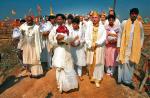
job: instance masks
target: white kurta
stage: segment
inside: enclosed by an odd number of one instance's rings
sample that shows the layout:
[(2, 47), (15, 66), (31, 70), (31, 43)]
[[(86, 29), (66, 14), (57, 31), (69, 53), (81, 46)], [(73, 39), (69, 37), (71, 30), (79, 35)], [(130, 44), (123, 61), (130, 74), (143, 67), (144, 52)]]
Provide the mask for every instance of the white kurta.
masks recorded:
[[(88, 27), (88, 25), (92, 24), (93, 23), (89, 20), (90, 21), (84, 21), (83, 19), (83, 22), (80, 22), (79, 27), (83, 29), (82, 30), (84, 33), (84, 41), (85, 39), (85, 33)], [(84, 50), (86, 51), (87, 50), (86, 45), (85, 43), (84, 45)]]
[(20, 41), (18, 44), (18, 48), (22, 50), (23, 50), (23, 64), (28, 64), (33, 65), (35, 66), (31, 66), (31, 71), (32, 75), (38, 75), (43, 73), (42, 67), (40, 66), (40, 62), (41, 46), (40, 37), (39, 30), (39, 26), (35, 25), (31, 26), (28, 26), (27, 23), (25, 23), (21, 25), (20, 28), (19, 28), (22, 33)]
[(84, 21), (80, 22), (79, 27), (82, 28), (82, 31), (85, 32), (87, 28), (88, 22), (83, 20)]
[[(64, 44), (62, 45), (58, 45), (57, 43), (57, 39), (56, 41), (57, 34), (56, 30), (58, 27), (59, 26), (55, 26), (50, 33), (49, 38), (49, 39), (51, 43), (55, 48), (54, 50), (54, 54), (52, 60), (52, 67), (53, 65), (56, 69), (56, 76), (58, 87), (61, 93), (63, 91), (68, 91), (72, 89), (78, 88), (78, 84), (76, 74), (74, 68), (73, 61), (71, 56), (70, 49), (69, 45)], [(64, 41), (65, 39), (66, 43), (71, 41), (69, 40), (73, 40), (73, 38), (68, 37), (70, 36), (65, 36)]]
[(107, 22), (109, 21), (105, 20), (104, 22), (100, 21), (99, 23), (103, 25), (104, 25), (105, 28), (108, 24)]
[(73, 28), (72, 25), (73, 24), (70, 24), (66, 23), (66, 27), (68, 28), (69, 32), (71, 32)]
[[(73, 47), (72, 45), (71, 49), (71, 53), (74, 60), (74, 64), (78, 66), (86, 66), (86, 61), (85, 50), (84, 46), (85, 42), (85, 34), (82, 29), (81, 27), (79, 30), (72, 30), (71, 32), (71, 36), (74, 38), (77, 36), (80, 38), (74, 42), (77, 42), (74, 44), (77, 44), (77, 47)], [(79, 44), (80, 42), (80, 46)]]

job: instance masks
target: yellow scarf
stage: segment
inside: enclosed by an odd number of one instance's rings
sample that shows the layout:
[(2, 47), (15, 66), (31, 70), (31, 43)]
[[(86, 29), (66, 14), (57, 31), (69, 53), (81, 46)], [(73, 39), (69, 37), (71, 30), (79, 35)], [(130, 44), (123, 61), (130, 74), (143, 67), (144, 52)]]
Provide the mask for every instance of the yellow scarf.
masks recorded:
[(92, 40), (93, 44), (95, 44), (97, 39), (98, 31), (98, 27), (93, 26), (93, 30), (92, 37), (93, 39)]
[[(141, 31), (140, 29), (140, 25), (138, 20), (135, 20), (134, 23), (134, 27), (133, 38), (132, 45), (131, 54), (129, 60), (134, 63), (137, 64), (139, 63), (141, 51), (141, 42), (140, 38), (141, 40), (140, 35)], [(120, 60), (123, 65), (125, 62), (125, 52), (127, 47), (128, 49), (128, 46), (130, 38), (131, 27), (132, 21), (129, 19), (128, 19), (124, 27), (124, 29), (122, 33), (122, 38), (120, 50), (119, 60)]]

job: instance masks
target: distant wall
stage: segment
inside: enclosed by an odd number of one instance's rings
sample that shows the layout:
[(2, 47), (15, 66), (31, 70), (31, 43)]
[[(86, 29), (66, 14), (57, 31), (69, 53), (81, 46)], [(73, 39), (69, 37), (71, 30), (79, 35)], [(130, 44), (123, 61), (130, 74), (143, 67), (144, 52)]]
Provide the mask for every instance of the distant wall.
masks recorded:
[(7, 39), (11, 38), (12, 31), (13, 29), (12, 22), (10, 21), (1, 21), (0, 24), (0, 39)]
[[(6, 39), (11, 38), (12, 30), (13, 30), (13, 26), (11, 21), (0, 21), (0, 39)], [(146, 36), (149, 35), (150, 35), (150, 24), (143, 24), (144, 30)]]

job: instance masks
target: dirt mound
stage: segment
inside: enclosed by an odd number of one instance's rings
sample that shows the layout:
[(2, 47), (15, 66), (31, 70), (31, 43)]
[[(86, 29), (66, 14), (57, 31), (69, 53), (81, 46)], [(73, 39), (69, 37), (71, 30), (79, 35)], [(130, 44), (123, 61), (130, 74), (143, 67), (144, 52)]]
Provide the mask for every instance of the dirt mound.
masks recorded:
[(20, 79), (13, 80), (17, 82), (16, 83), (10, 87), (6, 89), (1, 92), (0, 98), (148, 98), (148, 97), (145, 93), (144, 95), (140, 94), (133, 90), (129, 89), (129, 88), (122, 85), (117, 85), (115, 79), (105, 75), (100, 87), (101, 88), (96, 88), (95, 85), (90, 83), (88, 76), (84, 75), (83, 77), (84, 79), (83, 81), (79, 81), (79, 90), (73, 91), (66, 93), (60, 94), (56, 87), (55, 70), (53, 69), (49, 71), (48, 71), (46, 75), (42, 78), (38, 79), (35, 79), (27, 77)]

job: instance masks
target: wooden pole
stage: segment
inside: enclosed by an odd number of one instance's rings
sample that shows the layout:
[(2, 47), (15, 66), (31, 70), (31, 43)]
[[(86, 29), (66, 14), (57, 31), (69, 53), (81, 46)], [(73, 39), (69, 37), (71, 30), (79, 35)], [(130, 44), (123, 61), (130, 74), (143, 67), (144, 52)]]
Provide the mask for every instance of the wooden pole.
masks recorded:
[(113, 10), (114, 9), (115, 11), (116, 5), (116, 0), (114, 0)]

